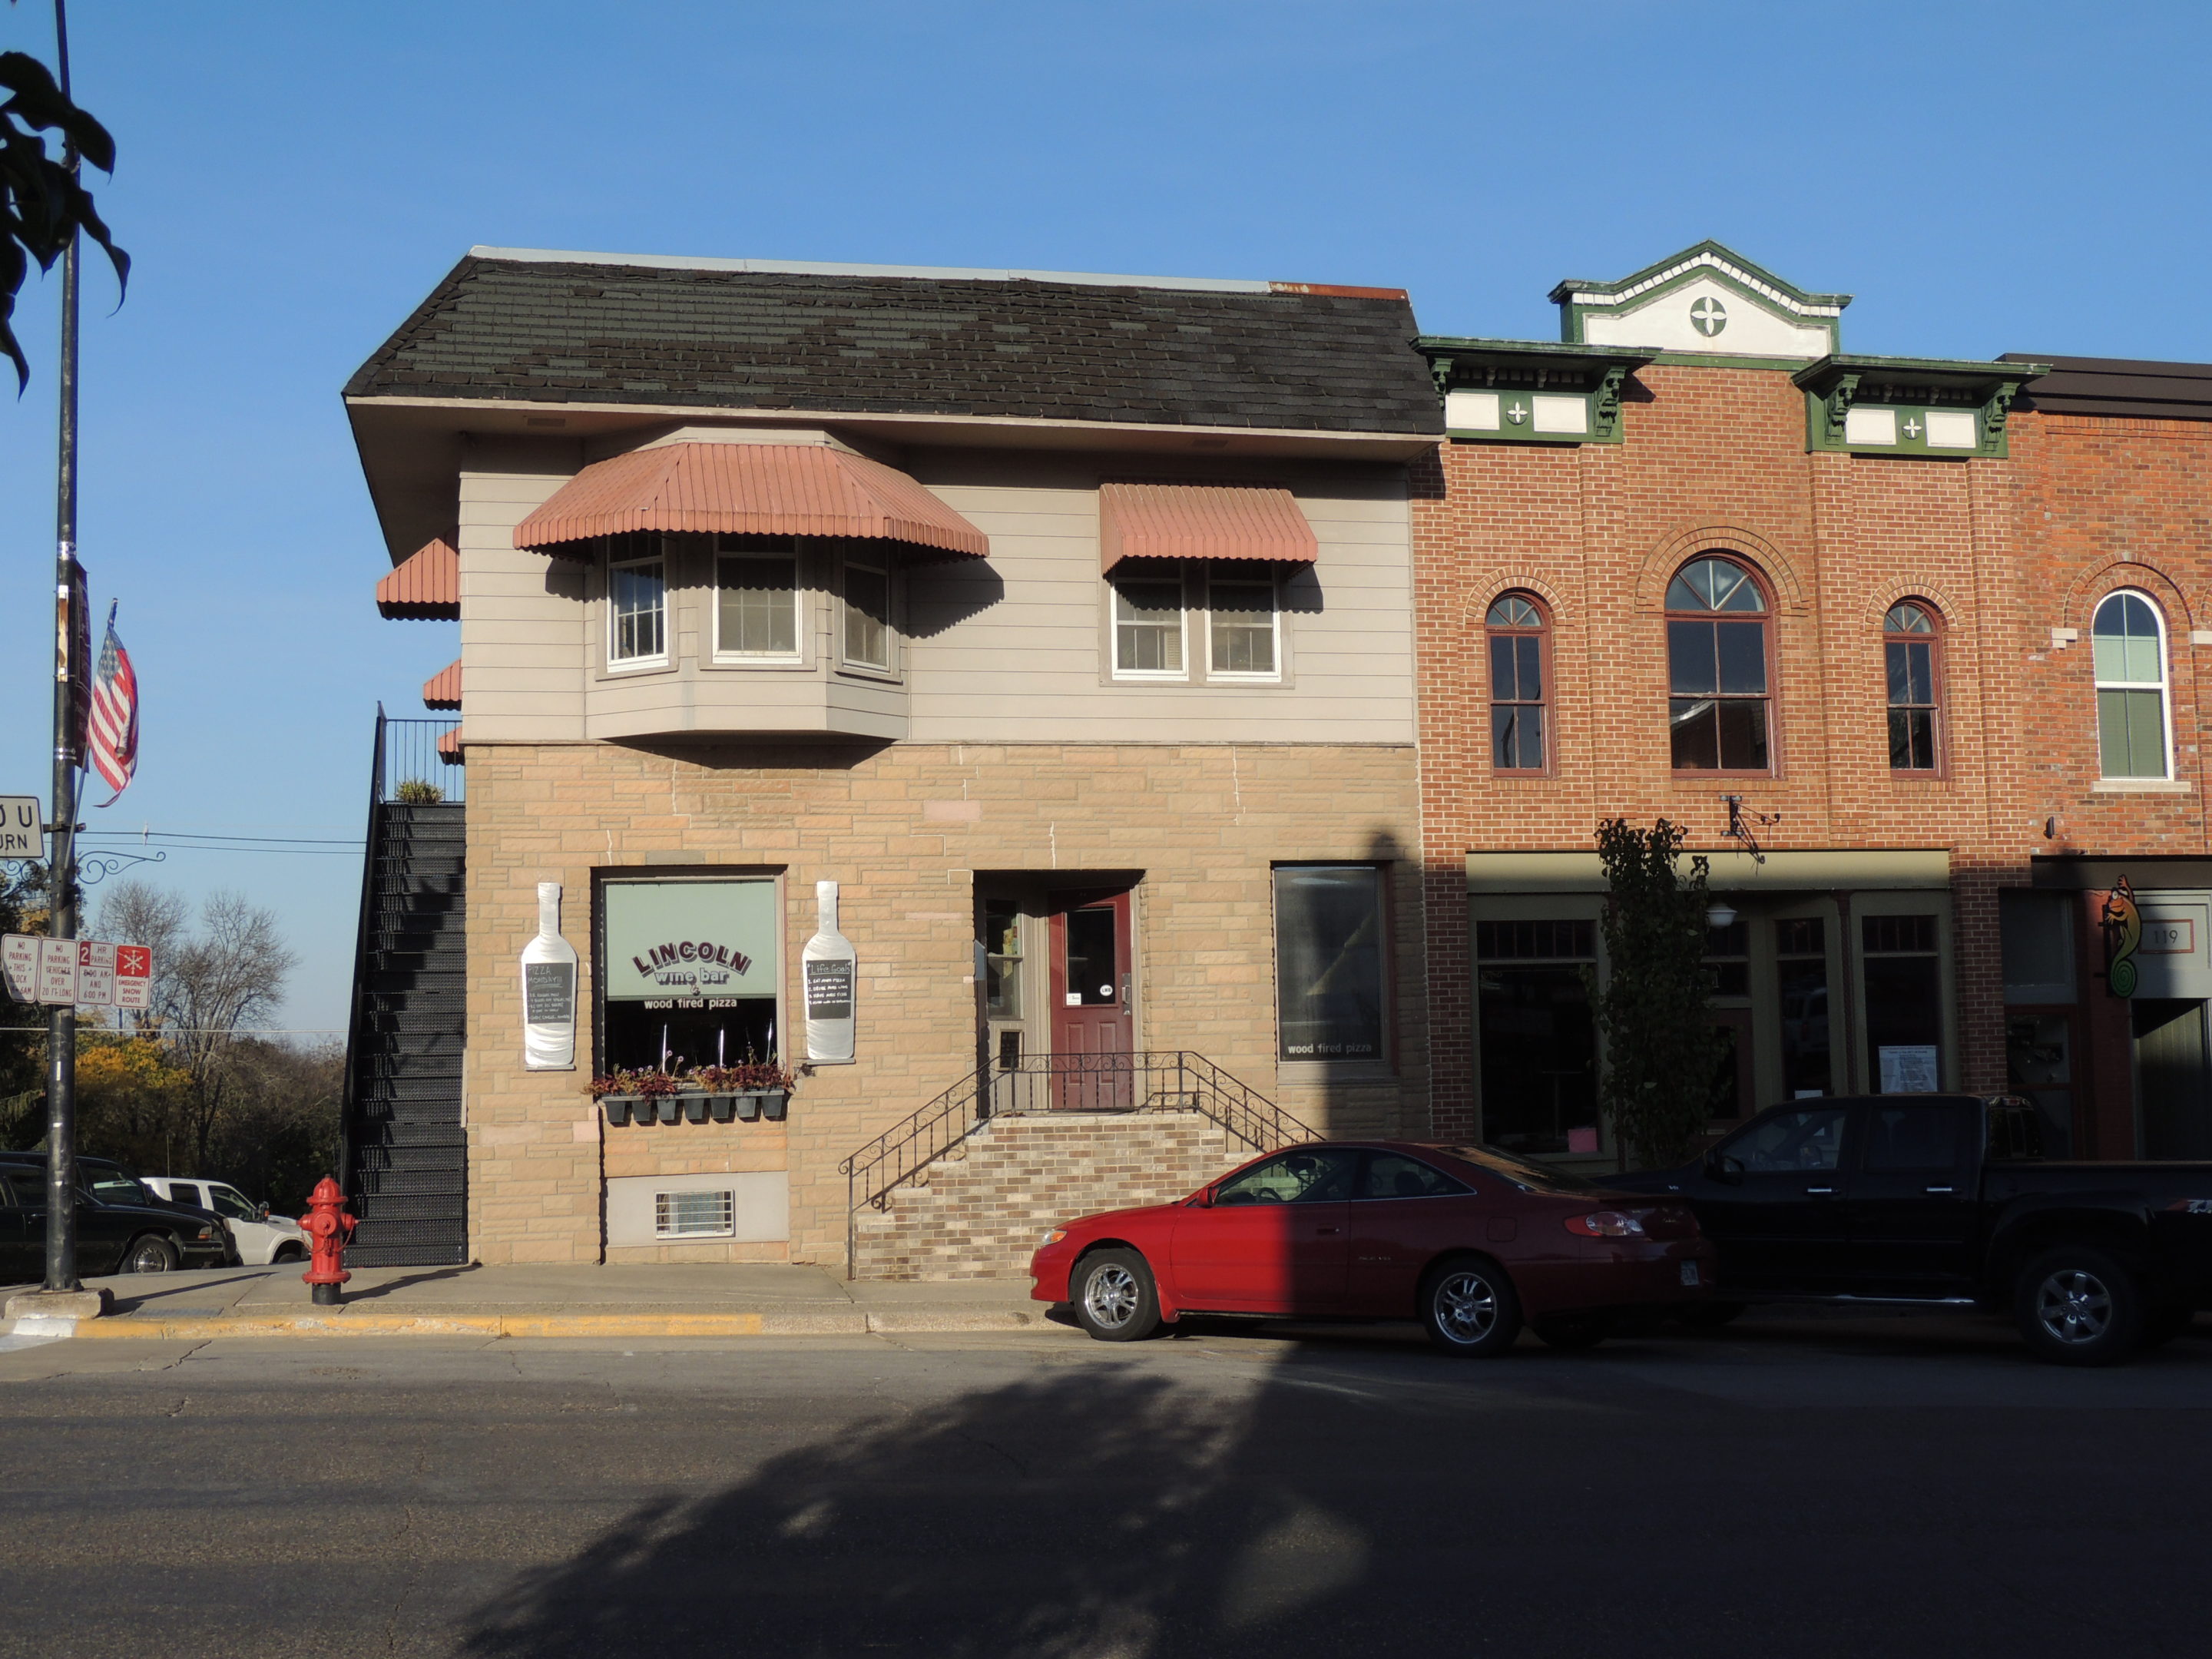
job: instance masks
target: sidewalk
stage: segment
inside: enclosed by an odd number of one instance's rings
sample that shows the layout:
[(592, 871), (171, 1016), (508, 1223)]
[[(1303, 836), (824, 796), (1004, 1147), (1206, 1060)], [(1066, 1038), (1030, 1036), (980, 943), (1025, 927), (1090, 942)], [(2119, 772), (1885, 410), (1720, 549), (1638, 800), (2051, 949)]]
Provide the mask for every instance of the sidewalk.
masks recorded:
[(183, 1340), (292, 1335), (482, 1335), (489, 1337), (715, 1337), (849, 1334), (1049, 1328), (1046, 1304), (1029, 1299), (1027, 1278), (941, 1282), (846, 1281), (819, 1267), (773, 1264), (401, 1267), (356, 1269), (339, 1307), (314, 1307), (297, 1263), (283, 1267), (220, 1269), (87, 1279), (87, 1288), (110, 1291), (115, 1307), (108, 1316), (86, 1321), (0, 1321), (6, 1334)]

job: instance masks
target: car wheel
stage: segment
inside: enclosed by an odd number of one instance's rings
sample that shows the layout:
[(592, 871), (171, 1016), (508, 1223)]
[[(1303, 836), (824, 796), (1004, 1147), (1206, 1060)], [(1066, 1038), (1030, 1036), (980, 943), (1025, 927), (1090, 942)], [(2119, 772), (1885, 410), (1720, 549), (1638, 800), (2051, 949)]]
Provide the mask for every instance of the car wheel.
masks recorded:
[(1419, 1312), (1431, 1344), (1440, 1351), (1455, 1357), (1485, 1357), (1502, 1352), (1514, 1345), (1522, 1322), (1518, 1298), (1509, 1274), (1493, 1261), (1471, 1258), (1445, 1262), (1430, 1271), (1420, 1285)]
[(1157, 1289), (1144, 1257), (1133, 1249), (1112, 1249), (1089, 1255), (1078, 1265), (1072, 1300), (1076, 1317), (1086, 1333), (1095, 1340), (1108, 1341), (1136, 1341), (1152, 1335), (1160, 1326)]
[(2110, 1254), (2090, 1247), (2068, 1246), (2050, 1250), (2029, 1263), (2019, 1279), (2015, 1292), (2015, 1316), (2025, 1341), (2038, 1356), (2054, 1363), (2092, 1367), (2118, 1363), (2136, 1349), (2142, 1331), (2142, 1296), (2132, 1274)]
[(158, 1235), (147, 1234), (132, 1242), (125, 1253), (120, 1271), (135, 1273), (158, 1273), (174, 1270), (178, 1262), (177, 1250), (168, 1240)]
[(272, 1264), (279, 1265), (297, 1262), (306, 1259), (306, 1253), (298, 1244), (288, 1243), (278, 1247), (271, 1257)]
[(1729, 1325), (1746, 1311), (1746, 1304), (1729, 1302), (1705, 1302), (1689, 1304), (1676, 1310), (1675, 1316), (1682, 1323), (1694, 1330), (1716, 1330)]
[(1553, 1316), (1530, 1322), (1534, 1334), (1549, 1346), (1564, 1350), (1581, 1350), (1595, 1347), (1615, 1331), (1618, 1322), (1609, 1314), (1583, 1311)]

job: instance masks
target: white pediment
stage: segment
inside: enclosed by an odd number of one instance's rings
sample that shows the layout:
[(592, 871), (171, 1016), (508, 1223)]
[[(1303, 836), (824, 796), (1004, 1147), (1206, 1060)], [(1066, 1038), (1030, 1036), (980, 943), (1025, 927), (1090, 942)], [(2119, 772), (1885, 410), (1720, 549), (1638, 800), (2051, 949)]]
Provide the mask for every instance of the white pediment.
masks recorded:
[(1716, 243), (1707, 242), (1615, 283), (1565, 282), (1553, 291), (1563, 311), (1563, 337), (1572, 343), (1676, 353), (1812, 361), (1838, 350), (1838, 318), (1850, 296), (1802, 291)]

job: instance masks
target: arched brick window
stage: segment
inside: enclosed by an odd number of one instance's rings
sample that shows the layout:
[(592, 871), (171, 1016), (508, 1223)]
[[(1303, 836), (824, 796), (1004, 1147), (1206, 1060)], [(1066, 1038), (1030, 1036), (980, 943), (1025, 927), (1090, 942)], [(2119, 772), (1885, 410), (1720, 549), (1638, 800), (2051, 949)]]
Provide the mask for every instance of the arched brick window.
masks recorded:
[(1507, 593), (1490, 606), (1486, 621), (1491, 678), (1491, 742), (1493, 769), (1501, 772), (1540, 772), (1547, 767), (1548, 639), (1546, 617), (1538, 602), (1526, 594)]
[(2098, 606), (2093, 624), (2094, 657), (2102, 775), (2110, 778), (2163, 779), (2170, 775), (2167, 706), (2167, 663), (2164, 619), (2149, 596), (2134, 590), (2119, 590), (2106, 597)]
[(1933, 608), (1917, 600), (1903, 600), (1891, 607), (1885, 617), (1884, 641), (1890, 769), (1897, 772), (1932, 773), (1938, 769), (1940, 633)]
[(1672, 766), (1677, 770), (1763, 773), (1771, 770), (1771, 608), (1764, 587), (1748, 568), (1729, 558), (1706, 554), (1690, 562), (1675, 575), (1666, 593)]

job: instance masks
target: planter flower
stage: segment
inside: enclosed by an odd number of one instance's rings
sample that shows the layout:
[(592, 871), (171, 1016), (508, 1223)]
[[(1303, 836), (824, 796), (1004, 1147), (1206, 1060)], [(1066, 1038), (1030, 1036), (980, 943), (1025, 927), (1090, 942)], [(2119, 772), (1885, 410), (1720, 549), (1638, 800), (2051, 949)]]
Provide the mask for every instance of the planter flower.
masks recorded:
[(651, 1068), (623, 1069), (591, 1079), (591, 1090), (611, 1124), (692, 1121), (769, 1119), (781, 1121), (787, 1111), (793, 1074), (774, 1062), (748, 1061), (734, 1066), (707, 1066), (678, 1074)]

